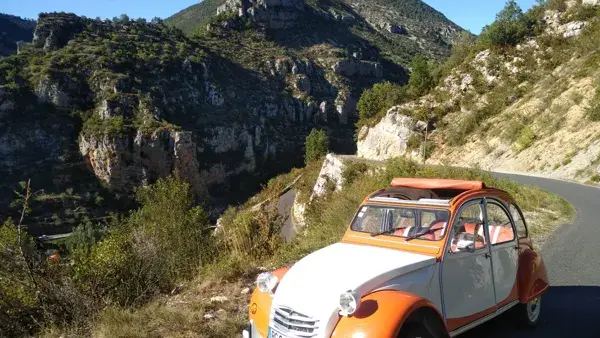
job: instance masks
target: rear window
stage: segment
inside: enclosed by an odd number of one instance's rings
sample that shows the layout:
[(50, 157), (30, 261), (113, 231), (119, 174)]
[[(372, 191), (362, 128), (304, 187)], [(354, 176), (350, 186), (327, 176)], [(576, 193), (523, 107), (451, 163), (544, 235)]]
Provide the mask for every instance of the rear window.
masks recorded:
[(440, 240), (443, 236), (446, 230), (449, 214), (447, 210), (431, 210), (415, 208), (396, 207), (367, 205), (362, 206), (352, 223), (351, 229), (355, 231), (376, 234), (385, 232), (386, 235), (401, 237), (407, 237), (416, 234), (429, 232), (419, 237), (419, 239), (430, 240)]

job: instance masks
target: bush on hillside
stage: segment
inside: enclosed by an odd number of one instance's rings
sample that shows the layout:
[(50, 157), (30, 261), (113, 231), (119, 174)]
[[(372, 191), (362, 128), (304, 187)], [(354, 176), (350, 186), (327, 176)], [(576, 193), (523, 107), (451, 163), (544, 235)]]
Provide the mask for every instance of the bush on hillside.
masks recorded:
[(248, 262), (249, 258), (256, 260), (262, 260), (273, 256), (273, 255), (282, 244), (281, 230), (283, 229), (284, 219), (277, 207), (277, 200), (273, 200), (263, 204), (255, 210), (243, 210), (235, 208), (229, 208), (222, 218), (222, 230), (220, 233), (220, 239), (224, 249), (222, 251), (227, 258), (242, 262), (243, 261)]
[(529, 126), (525, 126), (521, 131), (518, 138), (517, 137), (516, 146), (516, 151), (520, 151), (524, 150), (528, 148), (533, 144), (536, 139), (536, 135), (533, 131)]
[(461, 32), (459, 36), (453, 44), (451, 54), (447, 61), (441, 64), (434, 72), (434, 77), (436, 84), (443, 77), (449, 75), (452, 70), (462, 64), (473, 51), (477, 41), (476, 37), (469, 33), (465, 31), (466, 32)]
[(599, 85), (596, 89), (596, 93), (594, 98), (591, 103), (590, 107), (588, 108), (587, 115), (590, 120), (595, 122), (599, 122), (600, 120), (600, 87)]
[(494, 22), (490, 25), (485, 26), (480, 38), (480, 43), (486, 46), (514, 46), (523, 41), (526, 37), (532, 33), (533, 24), (518, 5), (515, 0), (508, 0), (503, 10), (498, 13)]
[(210, 237), (202, 233), (208, 226), (207, 214), (199, 207), (194, 207), (194, 199), (188, 184), (173, 177), (158, 180), (154, 185), (137, 189), (136, 196), (142, 207), (127, 218), (120, 219), (111, 226), (109, 235), (90, 248), (80, 247), (73, 251), (74, 271), (74, 278), (83, 292), (91, 295), (102, 304), (116, 303), (123, 305), (133, 305), (142, 303), (155, 293), (170, 290), (178, 280), (193, 276), (204, 263), (213, 257), (213, 246)]
[(320, 129), (312, 129), (311, 133), (307, 137), (305, 143), (305, 163), (310, 163), (318, 160), (328, 154), (329, 146), (328, 138), (324, 130)]
[(422, 56), (417, 56), (411, 61), (410, 67), (412, 70), (409, 80), (409, 93), (414, 97), (418, 97), (427, 94), (435, 85), (434, 79), (432, 74), (432, 70), (427, 60)]
[(359, 121), (358, 126), (367, 125), (372, 120), (377, 120), (382, 117), (389, 108), (395, 105), (405, 102), (408, 98), (406, 87), (391, 83), (391, 82), (376, 83), (372, 88), (364, 90), (358, 102), (357, 107), (359, 114)]

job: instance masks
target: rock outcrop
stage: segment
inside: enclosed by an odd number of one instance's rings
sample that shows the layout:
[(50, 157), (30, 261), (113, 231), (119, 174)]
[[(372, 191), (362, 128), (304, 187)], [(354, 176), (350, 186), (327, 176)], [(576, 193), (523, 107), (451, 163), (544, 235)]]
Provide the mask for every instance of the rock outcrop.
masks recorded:
[[(225, 15), (230, 14), (238, 17), (247, 19), (271, 29), (282, 29), (296, 27), (298, 19), (305, 5), (303, 0), (227, 0), (225, 3), (217, 8), (217, 15)], [(233, 24), (230, 22), (227, 28), (231, 28)]]
[(355, 76), (373, 77), (380, 78), (383, 76), (383, 68), (380, 63), (368, 61), (352, 59), (345, 59), (336, 62), (332, 67), (333, 71), (338, 74), (350, 77)]
[(402, 156), (406, 154), (408, 150), (408, 141), (410, 137), (415, 134), (415, 121), (410, 116), (404, 115), (399, 107), (394, 107), (389, 110), (384, 118), (376, 125), (372, 128), (364, 127), (360, 130), (357, 145), (357, 155), (363, 158), (377, 160), (385, 160), (393, 157)]
[(198, 196), (206, 197), (206, 184), (200, 180), (200, 166), (197, 158), (196, 145), (193, 141), (191, 133), (165, 130), (158, 130), (150, 135), (145, 135), (139, 131), (133, 140), (126, 137), (113, 137), (106, 135), (99, 136), (81, 135), (79, 142), (79, 148), (82, 155), (86, 158), (97, 178), (114, 189), (122, 191), (128, 191), (138, 186), (147, 184), (175, 172), (189, 183)]
[(600, 4), (600, 0), (584, 0), (581, 2), (585, 5), (594, 6), (599, 6)]
[(34, 32), (33, 43), (37, 48), (42, 48), (46, 51), (57, 49), (62, 47), (77, 34), (83, 31), (88, 20), (82, 18), (74, 14), (54, 13), (56, 14), (47, 14), (41, 13), (38, 24)]

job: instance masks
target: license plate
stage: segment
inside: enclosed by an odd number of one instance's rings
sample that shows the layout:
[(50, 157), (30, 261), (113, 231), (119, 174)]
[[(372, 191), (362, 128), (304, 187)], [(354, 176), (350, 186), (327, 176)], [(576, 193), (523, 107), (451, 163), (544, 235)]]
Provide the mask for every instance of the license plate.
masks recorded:
[(268, 338), (288, 338), (288, 336), (282, 333), (271, 327), (269, 327)]

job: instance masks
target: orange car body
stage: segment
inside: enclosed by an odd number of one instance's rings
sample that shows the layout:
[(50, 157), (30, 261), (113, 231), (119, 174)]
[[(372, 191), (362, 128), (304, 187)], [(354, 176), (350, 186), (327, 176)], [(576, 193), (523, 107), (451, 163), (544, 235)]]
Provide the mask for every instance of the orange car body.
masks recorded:
[[(389, 187), (376, 192), (365, 198), (355, 215), (355, 219), (344, 235), (340, 242), (311, 254), (292, 266), (273, 271), (279, 282), (272, 292), (262, 292), (256, 289), (251, 297), (249, 315), (250, 325), (243, 335), (247, 337), (398, 337), (406, 323), (417, 318), (427, 318), (431, 331), (440, 336), (455, 336), (480, 324), (519, 304), (525, 304), (541, 296), (549, 287), (545, 267), (541, 256), (534, 249), (521, 213), (512, 197), (506, 192), (485, 186), (482, 182), (426, 179), (394, 179)], [(403, 227), (386, 233), (374, 235), (356, 225), (372, 211), (396, 213), (395, 219), (413, 222), (434, 215), (446, 214), (442, 227), (415, 230), (416, 226)], [(353, 314), (345, 315), (332, 306), (334, 298), (348, 289), (360, 295), (360, 304)], [(393, 197), (404, 188), (407, 194), (427, 195), (432, 192), (451, 197), (410, 199)], [(430, 234), (407, 238), (412, 231), (422, 231)], [(474, 240), (460, 239), (466, 235)]]

